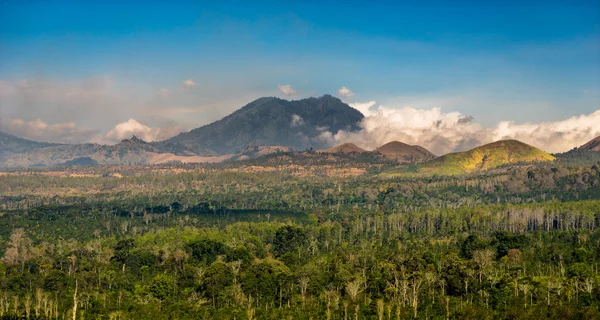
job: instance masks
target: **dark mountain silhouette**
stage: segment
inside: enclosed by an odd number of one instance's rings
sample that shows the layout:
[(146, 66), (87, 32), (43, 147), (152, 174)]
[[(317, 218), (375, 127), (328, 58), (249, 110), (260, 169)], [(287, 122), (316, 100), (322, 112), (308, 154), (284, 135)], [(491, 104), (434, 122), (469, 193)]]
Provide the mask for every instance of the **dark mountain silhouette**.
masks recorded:
[[(300, 150), (309, 148), (320, 149), (330, 147), (319, 137), (324, 130), (335, 133), (342, 129), (351, 131), (358, 130), (358, 124), (364, 117), (360, 112), (344, 103), (340, 99), (327, 95), (317, 98), (310, 98), (294, 101), (290, 101), (272, 97), (260, 98), (218, 121), (210, 124), (178, 135), (165, 141), (153, 144), (163, 150), (166, 143), (188, 149), (199, 155), (230, 154), (240, 152), (250, 145), (258, 146), (263, 145), (278, 145)], [(179, 150), (172, 149), (171, 152), (178, 153)]]

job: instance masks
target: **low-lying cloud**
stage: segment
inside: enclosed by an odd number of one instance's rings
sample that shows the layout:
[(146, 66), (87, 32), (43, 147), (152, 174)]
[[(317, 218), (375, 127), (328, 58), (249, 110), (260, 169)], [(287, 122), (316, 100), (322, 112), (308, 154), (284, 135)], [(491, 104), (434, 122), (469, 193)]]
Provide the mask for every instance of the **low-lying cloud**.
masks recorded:
[(302, 117), (296, 114), (293, 114), (292, 116), (291, 127), (295, 127), (300, 126), (304, 124), (304, 121)]
[(484, 127), (470, 116), (455, 112), (444, 113), (440, 108), (422, 109), (417, 109), (409, 107), (399, 108), (390, 108), (382, 106), (375, 107), (376, 101), (372, 102), (349, 104), (366, 115), (360, 124), (361, 130), (356, 132), (340, 131), (336, 133), (326, 131), (321, 134), (320, 139), (332, 145), (348, 142), (354, 143), (365, 149), (373, 149), (386, 143), (395, 140), (410, 144), (423, 146), (434, 153), (440, 155), (451, 152), (463, 151), (483, 144), (505, 139), (516, 139), (537, 147), (548, 152), (565, 152), (586, 142), (600, 135), (600, 109), (590, 114), (572, 117), (564, 120), (550, 122), (517, 124), (513, 121), (501, 121), (492, 127)]
[(98, 134), (99, 130), (78, 126), (73, 122), (67, 122), (54, 124), (50, 124), (39, 119), (27, 121), (19, 118), (0, 118), (0, 131), (4, 131), (19, 137), (36, 141), (64, 143), (78, 143), (88, 141)]
[(130, 119), (117, 125), (105, 134), (95, 129), (79, 126), (73, 122), (68, 122), (51, 124), (39, 119), (27, 121), (19, 118), (0, 118), (0, 131), (9, 133), (18, 137), (35, 141), (61, 143), (85, 143), (90, 142), (102, 144), (114, 144), (124, 139), (128, 139), (135, 135), (139, 138), (147, 142), (164, 140), (172, 137), (188, 129), (177, 126), (159, 128), (155, 128), (142, 124), (134, 119)]
[(130, 138), (135, 135), (138, 138), (148, 142), (165, 140), (174, 136), (185, 130), (184, 128), (178, 127), (153, 128), (140, 123), (134, 119), (128, 119), (130, 120), (118, 124), (105, 135), (101, 140), (101, 142), (110, 143), (115, 143), (121, 141), (121, 140)]

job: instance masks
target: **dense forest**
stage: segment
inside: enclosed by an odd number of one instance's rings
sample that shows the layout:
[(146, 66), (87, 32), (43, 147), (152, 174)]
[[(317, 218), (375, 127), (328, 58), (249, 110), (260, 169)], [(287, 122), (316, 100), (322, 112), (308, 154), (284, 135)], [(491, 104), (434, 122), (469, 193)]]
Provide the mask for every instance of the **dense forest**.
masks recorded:
[[(281, 155), (274, 156), (257, 170), (258, 163), (160, 167), (104, 167), (47, 169), (5, 172), (0, 179), (0, 319), (462, 319), (600, 319), (600, 164), (595, 154), (569, 155), (549, 164), (512, 165), (470, 175), (385, 177), (379, 174), (391, 163), (374, 163), (360, 175), (336, 176), (330, 173), (348, 164), (314, 165), (281, 166)], [(367, 167), (369, 158), (357, 161)]]

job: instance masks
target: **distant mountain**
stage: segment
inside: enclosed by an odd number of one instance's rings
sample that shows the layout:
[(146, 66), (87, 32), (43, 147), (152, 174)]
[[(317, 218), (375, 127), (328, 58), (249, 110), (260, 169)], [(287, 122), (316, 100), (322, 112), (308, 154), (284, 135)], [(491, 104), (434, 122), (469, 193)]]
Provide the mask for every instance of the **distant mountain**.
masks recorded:
[(576, 150), (581, 151), (600, 151), (600, 136), (591, 140), (585, 144), (580, 147), (576, 148)]
[(176, 136), (163, 142), (152, 144), (162, 149), (165, 143), (169, 143), (174, 146), (188, 149), (198, 155), (221, 155), (238, 153), (244, 150), (247, 146), (278, 145), (299, 150), (310, 148), (319, 149), (328, 147), (327, 143), (318, 138), (325, 130), (335, 133), (342, 129), (352, 131), (359, 129), (358, 124), (364, 117), (359, 111), (349, 106), (338, 99), (329, 95), (325, 95), (319, 98), (310, 98), (294, 101), (290, 101), (272, 97), (257, 99), (231, 114), (218, 121)]
[(64, 145), (30, 141), (0, 132), (0, 166), (19, 167), (57, 165), (99, 164), (142, 164), (176, 162), (218, 162), (229, 159), (256, 157), (274, 152), (286, 152), (292, 149), (300, 150), (327, 147), (327, 143), (318, 137), (325, 131), (336, 133), (340, 130), (358, 130), (358, 124), (364, 117), (360, 112), (332, 96), (326, 95), (319, 98), (310, 98), (294, 101), (289, 101), (272, 97), (258, 99), (220, 120), (208, 125), (181, 134), (165, 141), (147, 143), (135, 137), (126, 139), (115, 145), (82, 144)]
[(319, 152), (326, 153), (337, 153), (346, 154), (361, 153), (365, 153), (370, 152), (361, 148), (352, 143), (346, 143), (339, 145), (329, 149), (324, 150), (320, 150)]
[(526, 162), (537, 162), (552, 161), (556, 158), (549, 154), (532, 146), (516, 140), (503, 140), (488, 144), (463, 152), (447, 154), (418, 166), (419, 173), (440, 174), (462, 174), (483, 171), (501, 166), (507, 164)]
[(374, 150), (378, 152), (388, 158), (395, 159), (401, 162), (410, 163), (416, 163), (428, 161), (437, 157), (434, 154), (422, 147), (417, 145), (412, 146), (398, 141), (392, 141)]
[(123, 164), (127, 165), (146, 164), (155, 164), (175, 162), (220, 162), (229, 158), (231, 156), (208, 157), (193, 155), (179, 155), (172, 153), (164, 152), (153, 145), (134, 136), (130, 139), (126, 139), (115, 145), (82, 144), (64, 145), (55, 145), (33, 149), (28, 152), (7, 154), (0, 162), (0, 166), (13, 167), (65, 166), (82, 165), (109, 164)]
[(0, 159), (4, 155), (15, 153), (19, 153), (28, 152), (35, 149), (47, 147), (52, 146), (57, 146), (58, 144), (49, 143), (32, 141), (14, 136), (4, 132), (0, 131)]

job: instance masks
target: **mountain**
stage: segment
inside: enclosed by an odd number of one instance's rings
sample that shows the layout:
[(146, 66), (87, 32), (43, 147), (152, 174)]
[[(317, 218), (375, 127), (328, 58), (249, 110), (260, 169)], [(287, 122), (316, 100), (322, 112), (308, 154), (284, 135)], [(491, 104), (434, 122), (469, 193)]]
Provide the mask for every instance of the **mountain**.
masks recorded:
[(365, 153), (370, 152), (361, 148), (352, 143), (346, 143), (339, 145), (329, 149), (323, 150), (319, 150), (319, 152), (326, 153), (337, 153), (346, 154), (361, 153)]
[[(27, 152), (7, 154), (0, 162), (0, 166), (13, 167), (24, 167), (85, 165), (106, 164), (156, 164), (174, 162), (219, 162), (229, 159), (231, 156), (208, 157), (195, 155), (179, 155), (172, 153), (164, 152), (153, 145), (134, 136), (130, 139), (126, 139), (115, 145), (84, 144), (62, 145), (54, 145), (33, 149)], [(187, 152), (185, 149), (180, 150)]]
[(395, 159), (400, 162), (411, 163), (416, 163), (428, 161), (437, 157), (434, 154), (422, 147), (417, 145), (412, 146), (398, 141), (392, 141), (374, 150), (376, 152), (378, 152), (388, 158)]
[(349, 106), (338, 99), (329, 95), (325, 95), (318, 98), (310, 98), (292, 101), (271, 97), (257, 99), (231, 114), (218, 121), (178, 135), (164, 142), (153, 144), (162, 149), (162, 145), (166, 143), (188, 149), (198, 155), (220, 155), (238, 153), (250, 145), (278, 145), (299, 150), (310, 148), (319, 149), (327, 147), (326, 143), (319, 138), (323, 131), (329, 131), (335, 133), (342, 129), (351, 131), (359, 129), (357, 125), (364, 117), (359, 111)]
[(576, 150), (581, 151), (600, 151), (600, 136), (591, 140), (580, 147), (576, 148)]
[(14, 153), (19, 153), (28, 152), (35, 149), (47, 147), (52, 146), (57, 146), (58, 144), (47, 143), (43, 142), (38, 142), (25, 139), (14, 136), (7, 133), (0, 131), (0, 158), (6, 155)]
[(503, 140), (477, 147), (468, 151), (448, 154), (422, 164), (417, 167), (419, 173), (434, 174), (462, 174), (483, 171), (504, 165), (525, 162), (535, 162), (552, 161), (556, 158), (549, 154), (532, 146), (516, 140)]

